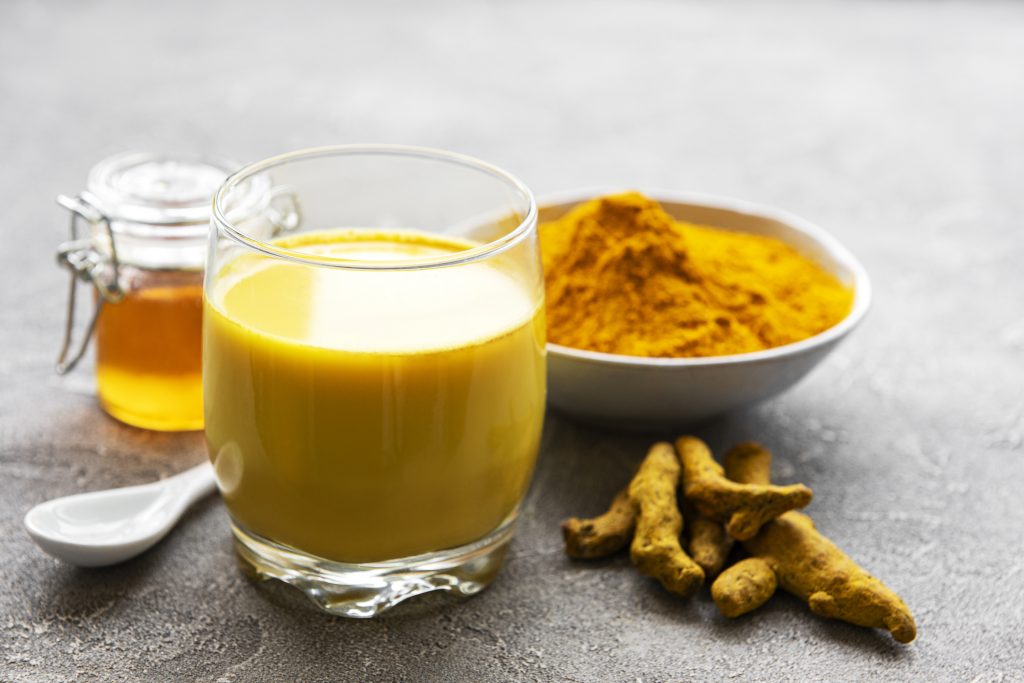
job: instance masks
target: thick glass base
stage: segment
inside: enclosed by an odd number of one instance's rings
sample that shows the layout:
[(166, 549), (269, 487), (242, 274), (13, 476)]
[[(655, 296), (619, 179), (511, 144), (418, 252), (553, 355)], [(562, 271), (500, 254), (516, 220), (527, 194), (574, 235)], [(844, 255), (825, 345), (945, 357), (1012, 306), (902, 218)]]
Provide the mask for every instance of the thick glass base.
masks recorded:
[(411, 597), (435, 591), (448, 591), (464, 596), (474, 595), (491, 583), (500, 569), (514, 530), (515, 518), (513, 514), (495, 530), (480, 540), (463, 546), (385, 562), (358, 564), (341, 563), (314, 556), (274, 542), (247, 530), (236, 522), (232, 522), (236, 551), (246, 570), (259, 580), (277, 579), (298, 588), (321, 609), (335, 615), (359, 618), (373, 617)]

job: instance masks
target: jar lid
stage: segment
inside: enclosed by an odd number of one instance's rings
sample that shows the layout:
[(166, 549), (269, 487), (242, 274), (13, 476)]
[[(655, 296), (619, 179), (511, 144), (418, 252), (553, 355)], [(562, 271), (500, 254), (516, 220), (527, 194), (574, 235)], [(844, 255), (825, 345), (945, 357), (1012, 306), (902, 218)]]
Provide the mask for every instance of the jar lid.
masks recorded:
[(93, 166), (88, 176), (86, 198), (112, 222), (115, 232), (125, 232), (143, 235), (164, 231), (159, 229), (173, 226), (176, 233), (187, 232), (190, 225), (205, 234), (210, 219), (213, 195), (224, 180), (239, 166), (226, 159), (137, 152), (114, 155)]

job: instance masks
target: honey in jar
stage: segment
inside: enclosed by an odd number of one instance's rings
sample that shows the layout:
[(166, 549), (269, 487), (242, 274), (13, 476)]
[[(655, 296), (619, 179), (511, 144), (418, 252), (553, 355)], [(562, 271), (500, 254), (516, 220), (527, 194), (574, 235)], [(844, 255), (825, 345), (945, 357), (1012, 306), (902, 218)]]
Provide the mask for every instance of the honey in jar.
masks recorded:
[(234, 167), (231, 162), (140, 153), (117, 155), (96, 165), (89, 174), (87, 189), (75, 197), (61, 196), (58, 201), (72, 212), (72, 240), (60, 247), (59, 261), (70, 269), (73, 279), (93, 284), (95, 306), (84, 340), (72, 351), (71, 339), (74, 328), (74, 284), (64, 347), (57, 371), (68, 372), (83, 355), (93, 330), (96, 338), (96, 385), (100, 407), (114, 418), (136, 427), (164, 431), (203, 429), (201, 365), (202, 282), (212, 194)]
[(139, 427), (164, 431), (202, 429), (203, 422), (201, 367), (202, 284), (189, 272), (166, 278), (168, 282), (127, 291), (119, 303), (103, 307), (97, 323), (96, 379), (99, 403), (106, 412), (121, 421)]

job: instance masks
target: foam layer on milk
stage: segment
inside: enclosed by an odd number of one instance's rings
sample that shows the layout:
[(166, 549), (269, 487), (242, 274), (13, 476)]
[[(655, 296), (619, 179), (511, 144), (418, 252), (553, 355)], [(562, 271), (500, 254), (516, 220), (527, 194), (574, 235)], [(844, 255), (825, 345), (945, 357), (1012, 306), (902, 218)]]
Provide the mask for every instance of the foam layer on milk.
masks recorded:
[[(208, 295), (217, 312), (248, 331), (307, 346), (365, 353), (425, 353), (478, 344), (506, 334), (529, 323), (537, 310), (536, 298), (510, 274), (487, 259), (463, 265), (407, 270), (355, 270), (311, 265), (247, 254), (224, 266)], [(475, 245), (413, 232), (328, 231), (302, 235), (280, 242), (289, 249), (339, 260), (397, 262), (443, 256)]]

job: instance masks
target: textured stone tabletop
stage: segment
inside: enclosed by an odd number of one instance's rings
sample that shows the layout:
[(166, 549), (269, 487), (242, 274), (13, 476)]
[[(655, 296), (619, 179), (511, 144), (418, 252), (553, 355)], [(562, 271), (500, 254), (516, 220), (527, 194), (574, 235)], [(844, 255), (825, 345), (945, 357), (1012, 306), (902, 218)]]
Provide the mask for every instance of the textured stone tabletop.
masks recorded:
[[(947, 680), (1024, 681), (1024, 48), (1024, 4), (1009, 2), (524, 2), (509, 3), (9, 2), (0, 4), (0, 672), (3, 681), (416, 681)], [(166, 541), (139, 559), (107, 570), (78, 570), (43, 555), (24, 534), (20, 518), (31, 505), (59, 494), (149, 481), (203, 460), (202, 437), (146, 433), (121, 426), (99, 413), (89, 392), (89, 370), (58, 381), (52, 369), (62, 324), (65, 282), (52, 257), (67, 223), (52, 198), (81, 189), (91, 163), (125, 149), (199, 151), (249, 160), (296, 148), (340, 142), (399, 142), (454, 149), (495, 162), (522, 177), (538, 194), (593, 185), (664, 187), (736, 196), (786, 208), (826, 226), (863, 260), (875, 284), (875, 305), (864, 325), (811, 376), (779, 399), (696, 428), (717, 449), (754, 437), (776, 450), (779, 478), (807, 482), (817, 494), (809, 510), (825, 533), (904, 597), (918, 619), (919, 640), (904, 648), (882, 634), (816, 618), (788, 595), (733, 623), (719, 616), (706, 593), (688, 602), (674, 599), (618, 557), (589, 566), (571, 563), (562, 554), (557, 522), (569, 514), (598, 512), (656, 436), (601, 434), (550, 415), (536, 476), (506, 568), (491, 589), (468, 601), (421, 599), (370, 622), (324, 616), (287, 588), (250, 584), (236, 569), (223, 505), (213, 498), (200, 505)]]

